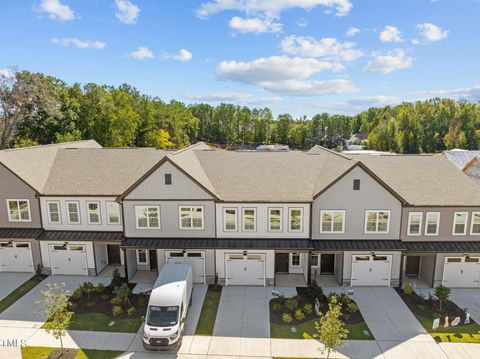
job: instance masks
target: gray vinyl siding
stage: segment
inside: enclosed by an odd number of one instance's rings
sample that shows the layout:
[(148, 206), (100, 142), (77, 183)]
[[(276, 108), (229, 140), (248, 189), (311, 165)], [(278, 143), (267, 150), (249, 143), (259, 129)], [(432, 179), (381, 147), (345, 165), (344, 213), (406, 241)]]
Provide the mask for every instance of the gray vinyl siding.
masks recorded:
[[(472, 218), (472, 212), (480, 212), (480, 207), (476, 208), (454, 207), (403, 207), (401, 238), (404, 241), (480, 241), (480, 235), (470, 235), (471, 222)], [(431, 235), (425, 236), (426, 212), (440, 212), (440, 218), (438, 235)], [(453, 235), (454, 212), (468, 212), (467, 230), (466, 235)], [(423, 214), (422, 218), (421, 235), (408, 235), (408, 222), (409, 212), (422, 212)]]
[[(191, 201), (182, 200), (178, 201), (125, 201), (123, 204), (124, 208), (125, 228), (125, 237), (173, 237), (186, 238), (190, 237), (203, 238), (211, 238), (215, 237), (215, 206), (213, 201)], [(204, 229), (180, 229), (179, 222), (179, 206), (203, 206), (204, 210)], [(135, 205), (146, 206), (160, 206), (160, 229), (136, 229)]]
[[(42, 228), (38, 199), (35, 196), (37, 193), (0, 163), (0, 227), (9, 228)], [(31, 220), (30, 222), (11, 222), (8, 220), (7, 199), (28, 199), (30, 204)]]
[[(166, 162), (157, 169), (146, 178), (131, 192), (125, 197), (127, 200), (134, 199), (167, 199), (171, 200), (180, 199), (212, 199), (212, 196), (191, 179), (169, 162)], [(165, 185), (165, 174), (171, 174), (172, 180), (172, 185)]]
[[(400, 235), (401, 207), (401, 202), (373, 178), (360, 167), (356, 167), (318, 197), (315, 200), (312, 207), (312, 239), (399, 239)], [(365, 221), (365, 210), (390, 210), (390, 218), (389, 233), (364, 233)], [(320, 214), (321, 210), (345, 210), (345, 229), (344, 233), (320, 233)], [(353, 190), (353, 179), (360, 179), (360, 190)]]

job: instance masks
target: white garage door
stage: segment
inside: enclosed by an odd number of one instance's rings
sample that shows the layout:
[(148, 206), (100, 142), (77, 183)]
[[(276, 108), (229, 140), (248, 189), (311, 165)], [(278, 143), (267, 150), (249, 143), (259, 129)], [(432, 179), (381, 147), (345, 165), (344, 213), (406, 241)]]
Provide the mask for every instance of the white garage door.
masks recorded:
[(52, 275), (88, 275), (86, 249), (84, 245), (50, 245), (50, 257), (51, 261)]
[(204, 252), (194, 251), (186, 251), (185, 253), (178, 251), (171, 251), (166, 253), (166, 263), (185, 263), (191, 265), (193, 274), (193, 283), (206, 283), (205, 266), (205, 256)]
[(226, 285), (254, 285), (265, 286), (265, 254), (249, 254), (245, 256), (242, 254), (226, 254)]
[(31, 250), (30, 243), (26, 242), (0, 242), (0, 272), (34, 272), (33, 259)]
[(351, 286), (390, 286), (390, 279), (392, 256), (390, 255), (378, 255), (374, 256), (370, 255), (352, 255), (352, 269)]
[(442, 284), (445, 286), (453, 288), (475, 288), (480, 286), (480, 257), (445, 257), (444, 272)]

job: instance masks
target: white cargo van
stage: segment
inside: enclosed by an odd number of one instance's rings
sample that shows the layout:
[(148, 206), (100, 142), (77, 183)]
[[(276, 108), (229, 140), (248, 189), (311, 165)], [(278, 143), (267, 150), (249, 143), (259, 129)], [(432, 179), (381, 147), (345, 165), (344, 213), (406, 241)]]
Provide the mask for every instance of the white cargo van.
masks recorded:
[(171, 263), (164, 265), (155, 283), (151, 293), (146, 314), (144, 327), (143, 342), (144, 348), (148, 350), (159, 350), (177, 346), (181, 343), (187, 312), (191, 302), (193, 282), (191, 265), (179, 263)]

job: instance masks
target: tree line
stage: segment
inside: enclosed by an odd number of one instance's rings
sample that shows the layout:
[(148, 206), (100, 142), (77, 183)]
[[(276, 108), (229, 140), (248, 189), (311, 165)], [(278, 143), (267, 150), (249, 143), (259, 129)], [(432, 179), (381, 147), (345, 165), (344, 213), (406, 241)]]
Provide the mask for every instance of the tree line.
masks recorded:
[(178, 101), (165, 102), (158, 98), (143, 94), (127, 83), (117, 87), (88, 83), (83, 85), (76, 83), (69, 85), (60, 79), (39, 73), (12, 70), (0, 72), (0, 149), (87, 139), (93, 139), (106, 147), (155, 147), (164, 149), (184, 147), (199, 140), (234, 147), (257, 144), (285, 144), (298, 149), (307, 149), (317, 144), (332, 148), (345, 145), (353, 133), (364, 133), (368, 135), (367, 148), (371, 149), (404, 153), (436, 152), (451, 148), (478, 149), (480, 144), (480, 106), (474, 103), (458, 102), (448, 99), (435, 99), (380, 108), (371, 108), (354, 116), (324, 113), (309, 117), (294, 118), (288, 114), (280, 114), (275, 119), (269, 107), (253, 108), (223, 103), (217, 106), (203, 103), (187, 105)]

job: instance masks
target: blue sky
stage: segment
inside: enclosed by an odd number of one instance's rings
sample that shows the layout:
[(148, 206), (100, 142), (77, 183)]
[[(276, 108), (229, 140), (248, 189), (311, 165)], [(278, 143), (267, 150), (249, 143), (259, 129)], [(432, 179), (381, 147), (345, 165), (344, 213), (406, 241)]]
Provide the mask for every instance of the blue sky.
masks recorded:
[(480, 1), (476, 0), (257, 0), (214, 0), (196, 1), (166, 0), (151, 1), (131, 0), (1, 0), (0, 5), (0, 43), (0, 70), (14, 65), (19, 69), (44, 72), (69, 82), (93, 82), (112, 85), (129, 83), (143, 92), (167, 101), (174, 99), (186, 102), (206, 102), (217, 104), (222, 101), (254, 107), (269, 106), (275, 114), (287, 112), (295, 116), (312, 115), (323, 112), (354, 114), (373, 105), (381, 106), (437, 96), (476, 101), (480, 98), (479, 59), (480, 51), (478, 21), (480, 14)]

